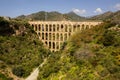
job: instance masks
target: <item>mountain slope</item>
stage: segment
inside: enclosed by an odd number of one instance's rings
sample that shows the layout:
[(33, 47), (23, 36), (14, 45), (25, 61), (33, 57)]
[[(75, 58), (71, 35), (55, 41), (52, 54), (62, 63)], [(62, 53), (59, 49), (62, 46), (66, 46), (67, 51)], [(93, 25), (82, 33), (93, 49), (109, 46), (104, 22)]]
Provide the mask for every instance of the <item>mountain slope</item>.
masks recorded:
[(119, 23), (120, 25), (120, 11), (112, 12), (108, 11), (110, 12), (106, 12), (102, 14), (95, 16), (94, 16), (88, 19), (94, 20), (98, 20), (111, 21), (117, 23)]
[(37, 20), (46, 21), (44, 20), (49, 21), (61, 21), (65, 20), (78, 21), (85, 19), (84, 17), (79, 16), (73, 12), (68, 13), (64, 14), (60, 13), (55, 11), (51, 12), (39, 11), (41, 12), (34, 13), (26, 16), (22, 15), (17, 17), (17, 19), (22, 19), (33, 20)]
[(18, 16), (17, 19), (23, 19), (30, 20), (34, 20), (49, 21), (60, 21), (64, 20), (68, 21), (66, 20), (71, 21), (82, 21), (89, 20), (87, 21), (92, 20), (97, 20), (108, 21), (112, 21), (116, 23), (116, 22), (120, 24), (119, 17), (120, 19), (120, 11), (113, 12), (109, 11), (99, 15), (94, 16), (89, 18), (80, 16), (74, 13), (75, 12), (71, 12), (64, 14), (60, 13), (55, 11), (51, 12), (39, 11), (41, 12), (34, 13), (26, 16), (24, 15)]
[(90, 19), (95, 20), (105, 20), (109, 18), (110, 17), (112, 17), (110, 16), (114, 13), (109, 11), (107, 12), (106, 12), (102, 14), (91, 17)]
[(110, 19), (112, 19), (110, 20), (116, 23), (120, 24), (120, 10), (111, 15)]
[(70, 13), (64, 14), (64, 16), (66, 20), (75, 21), (81, 21), (87, 19), (84, 17), (82, 17), (78, 15), (73, 12), (68, 12)]
[(38, 20), (44, 21), (47, 20), (49, 21), (50, 20), (54, 21), (57, 20), (55, 21), (64, 20), (64, 18), (61, 13), (55, 12), (48, 12), (42, 11), (37, 13), (36, 13), (26, 16), (27, 19)]

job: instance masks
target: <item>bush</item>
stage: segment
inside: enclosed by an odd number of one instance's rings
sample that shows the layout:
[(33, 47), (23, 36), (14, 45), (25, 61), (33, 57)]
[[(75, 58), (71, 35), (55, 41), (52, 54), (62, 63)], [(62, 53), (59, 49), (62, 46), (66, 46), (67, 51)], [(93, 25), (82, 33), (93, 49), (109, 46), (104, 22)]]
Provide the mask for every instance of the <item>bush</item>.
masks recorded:
[(115, 38), (114, 32), (107, 30), (106, 30), (103, 35), (98, 41), (99, 41), (98, 44), (100, 42), (101, 43), (105, 46), (110, 46), (114, 45), (115, 41), (116, 41)]
[(5, 75), (0, 73), (0, 80), (14, 80), (11, 78), (9, 78), (5, 76)]
[(25, 73), (25, 71), (22, 67), (18, 66), (19, 67), (14, 67), (12, 70), (13, 74), (18, 75), (16, 76), (22, 77)]

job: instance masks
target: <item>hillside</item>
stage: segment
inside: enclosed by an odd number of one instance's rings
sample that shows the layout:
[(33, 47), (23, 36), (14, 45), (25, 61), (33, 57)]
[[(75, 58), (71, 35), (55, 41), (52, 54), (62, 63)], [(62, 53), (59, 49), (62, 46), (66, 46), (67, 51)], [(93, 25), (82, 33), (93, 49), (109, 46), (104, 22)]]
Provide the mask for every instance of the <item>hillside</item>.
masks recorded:
[(61, 50), (57, 52), (53, 53), (46, 49), (44, 47), (43, 43), (39, 40), (37, 35), (33, 29), (28, 23), (27, 20), (45, 20), (45, 17), (42, 15), (47, 15), (47, 20), (54, 20), (52, 21), (61, 20), (69, 20), (78, 21), (87, 20), (86, 18), (82, 17), (80, 17), (74, 13), (72, 12), (66, 14), (62, 14), (58, 12), (46, 12), (42, 11), (42, 12), (35, 13), (27, 16), (23, 15), (18, 17), (19, 18), (7, 20), (1, 17), (0, 18), (0, 80), (22, 80), (27, 77), (31, 73), (33, 69), (38, 68), (45, 58), (46, 59), (47, 59), (43, 66), (39, 68), (39, 73), (38, 80), (119, 80), (120, 78), (120, 23), (119, 19), (120, 17), (120, 11), (114, 12), (108, 12), (104, 14), (87, 19), (89, 20), (102, 20), (105, 22), (101, 24), (90, 29), (82, 31), (79, 31), (72, 35), (68, 41), (64, 42), (65, 43), (61, 46)]
[(98, 19), (99, 20), (105, 20), (109, 18), (113, 13), (114, 12), (109, 11), (107, 12), (106, 12), (102, 14), (91, 17), (90, 19), (94, 20)]
[(109, 12), (106, 12), (102, 14), (94, 16), (88, 19), (94, 20), (98, 20), (111, 21), (117, 23), (119, 23), (120, 25), (120, 11), (113, 12), (107, 11)]
[(40, 69), (38, 80), (119, 80), (120, 78), (120, 56), (120, 34), (120, 24), (119, 26), (115, 26), (117, 25), (113, 23), (108, 22), (110, 23), (104, 23), (91, 29), (80, 32), (75, 33), (68, 41), (64, 43), (62, 49), (61, 47), (61, 51), (54, 53), (56, 54), (51, 54), (46, 64), (41, 68)]
[(120, 24), (120, 10), (118, 11), (111, 15), (113, 16), (109, 18), (112, 20), (112, 21)]
[(73, 12), (70, 12), (62, 15), (64, 16), (66, 20), (75, 21), (82, 21), (87, 19), (84, 17), (82, 17), (78, 15)]
[(51, 12), (40, 11), (40, 12), (35, 13), (28, 15), (25, 16), (25, 15), (18, 16), (16, 19), (21, 19), (30, 20), (34, 20), (49, 21), (60, 21), (64, 20), (69, 21), (84, 21), (88, 20), (86, 21), (92, 20), (96, 21), (97, 20), (108, 21), (112, 21), (116, 23), (119, 23), (120, 25), (119, 17), (120, 19), (120, 11), (113, 12), (109, 11), (102, 14), (93, 16), (88, 18), (87, 17), (83, 17), (78, 15), (73, 12), (71, 12), (64, 14), (60, 13), (55, 11)]
[(39, 11), (41, 12), (34, 13), (26, 16), (24, 15), (18, 16), (17, 19), (21, 19), (32, 20), (37, 20), (46, 21), (44, 20), (49, 21), (60, 21), (65, 20), (78, 21), (83, 20), (86, 18), (79, 16), (73, 12), (68, 13), (64, 14), (60, 13), (55, 11), (51, 12)]
[(38, 37), (34, 31), (33, 31), (32, 27), (30, 27), (28, 23), (23, 21), (12, 20), (6, 21), (8, 20), (4, 20), (4, 18), (0, 17), (0, 80), (6, 80), (10, 77), (12, 77), (8, 80), (16, 80), (15, 75), (19, 77), (26, 77), (32, 72), (33, 68), (35, 68), (39, 66), (43, 61), (43, 60), (50, 52), (44, 48), (43, 43), (40, 41), (39, 41)]

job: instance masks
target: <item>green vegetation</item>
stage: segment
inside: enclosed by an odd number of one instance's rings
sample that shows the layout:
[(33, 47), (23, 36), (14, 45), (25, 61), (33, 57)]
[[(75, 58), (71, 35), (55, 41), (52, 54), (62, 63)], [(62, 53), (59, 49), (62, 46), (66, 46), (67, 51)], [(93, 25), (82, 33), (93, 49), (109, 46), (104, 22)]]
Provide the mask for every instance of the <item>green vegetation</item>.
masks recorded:
[(9, 78), (5, 76), (5, 75), (0, 73), (0, 80), (14, 80), (11, 78)]
[[(39, 11), (41, 12), (34, 13), (26, 16), (24, 15), (18, 16), (17, 19), (23, 19), (28, 20), (32, 20), (37, 21), (35, 20), (48, 21), (62, 21), (67, 20), (75, 21), (79, 21), (83, 20), (81, 21), (85, 20), (85, 17), (82, 17), (78, 15), (73, 12), (68, 13), (64, 14), (60, 13), (55, 11), (51, 12)], [(45, 20), (45, 18), (46, 18), (46, 19)]]
[[(43, 46), (43, 43), (40, 41), (39, 40), (37, 34), (33, 31), (32, 27), (30, 27), (28, 23), (24, 21), (20, 21), (14, 20), (7, 21), (2, 18), (0, 18), (0, 62), (3, 62), (0, 65), (0, 70), (4, 72), (7, 69), (5, 68), (10, 68), (13, 74), (14, 74), (20, 77), (25, 77), (27, 76), (32, 72), (33, 68), (37, 67), (42, 63), (44, 58), (48, 56), (50, 53), (50, 51), (45, 49)], [(3, 63), (5, 64), (2, 64)]]
[(80, 31), (76, 33), (62, 46), (62, 50), (53, 54), (51, 54), (49, 58), (47, 63), (41, 68), (40, 69), (38, 80), (119, 80), (120, 78), (120, 56), (120, 30), (118, 29), (120, 26), (114, 23), (110, 22), (106, 22), (102, 24), (91, 29), (82, 31), (82, 32)]
[[(10, 71), (14, 74), (19, 77), (27, 77), (33, 69), (39, 66), (47, 56), (48, 58), (46, 64), (41, 68), (38, 69), (40, 70), (38, 80), (119, 80), (120, 78), (120, 24), (119, 19), (120, 15), (120, 11), (114, 12), (115, 13), (110, 12), (90, 18), (86, 18), (89, 20), (102, 20), (106, 21), (102, 24), (93, 28), (89, 29), (90, 30), (79, 31), (72, 35), (72, 37), (66, 42), (61, 46), (61, 50), (58, 52), (52, 53), (48, 50), (44, 48), (43, 43), (39, 40), (37, 35), (30, 25), (27, 22), (27, 20), (45, 20), (44, 16), (46, 12), (42, 11), (42, 12), (35, 13), (27, 16), (22, 15), (16, 19), (6, 20), (4, 18), (0, 17), (0, 79), (5, 80), (13, 80), (14, 78), (15, 77), (9, 78), (10, 77), (11, 77)], [(80, 17), (72, 12), (67, 14), (63, 14), (56, 12), (51, 12), (47, 14), (47, 20), (52, 20), (56, 21), (63, 20), (69, 20), (74, 21), (87, 20), (83, 17)]]
[(113, 12), (111, 12), (109, 11), (99, 15), (94, 16), (88, 19), (94, 20), (98, 20), (111, 21), (115, 23), (120, 24), (119, 17), (120, 19), (120, 9), (119, 11)]
[(82, 21), (86, 20), (86, 18), (78, 15), (77, 14), (73, 12), (68, 12), (70, 13), (67, 13), (63, 15), (66, 20), (75, 21)]
[(84, 20), (91, 21), (99, 21), (97, 20), (106, 21), (112, 21), (112, 22), (120, 24), (120, 20), (119, 22), (120, 16), (120, 9), (119, 11), (113, 12), (109, 11), (102, 14), (97, 15), (92, 17), (83, 17), (78, 15), (73, 12), (71, 12), (64, 14), (54, 11), (52, 12), (48, 12), (42, 11), (28, 15), (25, 16), (25, 15), (18, 16), (16, 19), (33, 20), (36, 21), (37, 20), (46, 21), (44, 20), (49, 21), (65, 21), (63, 20), (70, 21), (86, 21)]

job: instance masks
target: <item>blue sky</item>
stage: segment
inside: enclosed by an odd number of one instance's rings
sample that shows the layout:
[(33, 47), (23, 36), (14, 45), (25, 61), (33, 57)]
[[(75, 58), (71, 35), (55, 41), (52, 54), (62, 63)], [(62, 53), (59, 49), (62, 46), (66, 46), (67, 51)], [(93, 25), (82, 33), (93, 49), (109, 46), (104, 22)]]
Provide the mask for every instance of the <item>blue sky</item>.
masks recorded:
[(0, 16), (6, 16), (15, 17), (21, 15), (26, 15), (37, 12), (42, 11), (49, 11), (47, 12), (53, 11), (57, 11), (63, 13), (67, 13), (71, 11), (72, 11), (78, 14), (78, 15), (85, 16), (90, 16), (99, 14), (103, 13), (107, 11), (115, 11), (120, 10), (120, 0), (0, 0)]

